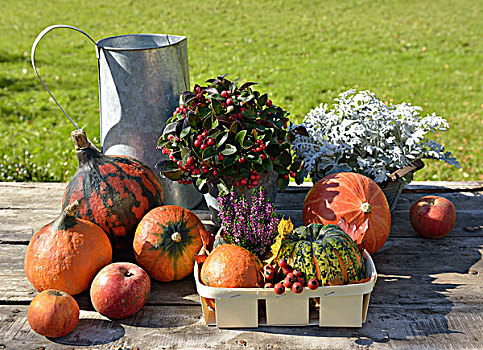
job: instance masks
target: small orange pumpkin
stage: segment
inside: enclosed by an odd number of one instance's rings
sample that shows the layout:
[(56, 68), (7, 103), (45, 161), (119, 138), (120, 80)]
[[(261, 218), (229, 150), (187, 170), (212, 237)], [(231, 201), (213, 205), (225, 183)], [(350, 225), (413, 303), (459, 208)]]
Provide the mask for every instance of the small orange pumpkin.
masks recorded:
[(136, 230), (133, 245), (137, 263), (153, 278), (159, 281), (168, 282), (181, 279), (187, 276), (193, 272), (195, 258), (202, 246), (201, 234), (205, 234), (205, 227), (196, 215), (190, 211), (181, 207), (172, 205), (167, 205), (152, 209), (143, 217)]
[(106, 233), (97, 225), (88, 221), (76, 218), (73, 213), (82, 206), (78, 200), (66, 207), (59, 217), (39, 230), (32, 238), (25, 253), (24, 268), (26, 277), (36, 290), (40, 292), (47, 289), (59, 289), (71, 295), (77, 294), (89, 289), (90, 284), (99, 270), (110, 263), (112, 259), (112, 248)]
[(303, 207), (303, 222), (307, 227), (310, 223), (337, 224), (343, 219), (350, 225), (361, 226), (367, 222), (368, 228), (364, 235), (364, 248), (371, 254), (377, 252), (384, 244), (389, 236), (391, 225), (391, 217), (389, 205), (383, 192), (373, 180), (361, 174), (348, 172), (341, 172), (326, 176), (314, 184), (306, 196)]
[[(249, 288), (263, 285), (263, 278), (261, 272), (262, 268), (262, 264), (256, 256), (245, 248), (231, 244), (219, 244), (208, 256), (204, 262), (201, 269), (200, 276), (201, 282), (205, 285), (211, 287), (236, 288)], [(215, 301), (206, 297), (205, 300), (212, 309), (215, 309)]]
[(78, 323), (79, 319), (79, 307), (74, 298), (65, 292), (53, 289), (48, 289), (38, 294), (32, 301), (28, 309), (27, 318), (29, 324), (33, 331), (41, 335), (55, 338), (67, 335), (74, 330)]

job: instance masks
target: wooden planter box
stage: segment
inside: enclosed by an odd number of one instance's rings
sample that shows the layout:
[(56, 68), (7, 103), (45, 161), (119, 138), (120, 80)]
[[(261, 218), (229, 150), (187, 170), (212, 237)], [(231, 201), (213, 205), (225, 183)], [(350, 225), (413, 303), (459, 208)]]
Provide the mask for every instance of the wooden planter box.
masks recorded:
[[(205, 286), (199, 282), (199, 265), (195, 264), (194, 273), (197, 291), (201, 298), (204, 319), (207, 325), (223, 328), (239, 328), (265, 326), (296, 326), (319, 325), (319, 327), (361, 327), (366, 320), (370, 297), (371, 293), (376, 282), (377, 274), (373, 261), (369, 254), (364, 250), (366, 266), (370, 280), (364, 283), (338, 286), (324, 286), (312, 291), (306, 286), (301, 294), (297, 294), (288, 289), (283, 295), (276, 295), (274, 291), (261, 288), (218, 288)], [(316, 301), (320, 303), (319, 311), (310, 311), (309, 304)], [(215, 311), (207, 305), (205, 298), (215, 299)]]

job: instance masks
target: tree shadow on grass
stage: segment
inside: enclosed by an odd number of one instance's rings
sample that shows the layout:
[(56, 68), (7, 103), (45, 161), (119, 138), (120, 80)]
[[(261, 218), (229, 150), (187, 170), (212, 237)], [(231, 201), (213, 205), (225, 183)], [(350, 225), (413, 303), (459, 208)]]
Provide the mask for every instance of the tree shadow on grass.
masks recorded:
[(66, 345), (85, 346), (89, 346), (107, 344), (115, 341), (121, 338), (125, 335), (124, 327), (119, 322), (100, 319), (93, 319), (87, 318), (85, 319), (80, 319), (76, 328), (69, 334), (63, 337), (55, 338), (47, 338), (53, 342)]

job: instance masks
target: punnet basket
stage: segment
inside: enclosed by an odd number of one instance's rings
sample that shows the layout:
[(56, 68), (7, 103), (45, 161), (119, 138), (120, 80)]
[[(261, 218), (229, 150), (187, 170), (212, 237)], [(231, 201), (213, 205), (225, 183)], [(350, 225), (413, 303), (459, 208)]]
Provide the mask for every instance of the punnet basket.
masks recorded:
[[(371, 256), (364, 250), (364, 257), (369, 278), (367, 282), (346, 285), (332, 286), (324, 286), (314, 290), (305, 287), (303, 293), (297, 294), (290, 290), (281, 295), (277, 295), (272, 289), (254, 288), (222, 288), (210, 287), (202, 284), (199, 279), (199, 264), (195, 264), (194, 273), (197, 291), (201, 298), (202, 308), (204, 319), (207, 325), (223, 328), (243, 328), (263, 326), (300, 326), (317, 325), (321, 327), (361, 327), (366, 320), (371, 292), (376, 283), (377, 273)], [(318, 311), (311, 311), (310, 303), (317, 303), (321, 306)], [(215, 310), (208, 306), (206, 299), (215, 299)]]

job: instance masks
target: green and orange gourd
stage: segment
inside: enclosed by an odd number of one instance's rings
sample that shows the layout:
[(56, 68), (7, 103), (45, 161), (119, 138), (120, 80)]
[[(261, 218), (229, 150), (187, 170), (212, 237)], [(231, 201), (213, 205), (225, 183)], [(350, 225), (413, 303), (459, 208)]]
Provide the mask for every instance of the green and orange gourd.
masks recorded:
[(163, 204), (164, 198), (164, 192), (161, 183), (152, 170), (135, 159), (125, 156), (109, 156), (101, 153), (91, 146), (83, 130), (76, 130), (71, 134), (74, 142), (79, 165), (77, 171), (70, 181), (64, 194), (62, 207), (64, 208), (76, 200), (83, 199), (82, 206), (76, 215), (81, 218), (92, 222), (98, 225), (107, 233), (115, 252), (128, 249), (132, 250), (132, 244), (134, 233), (139, 222), (148, 211)]
[(315, 279), (323, 286), (348, 284), (362, 281), (367, 278), (367, 273), (363, 257), (354, 241), (343, 231), (338, 226), (334, 225), (310, 224), (311, 225), (299, 227), (292, 232), (285, 236), (281, 243), (276, 260), (280, 259), (284, 259), (296, 270), (303, 272), (306, 280)]
[(135, 257), (138, 264), (153, 278), (159, 281), (168, 282), (181, 279), (187, 276), (193, 272), (195, 257), (199, 252), (202, 246), (202, 235), (206, 234), (204, 225), (195, 214), (188, 210), (178, 206), (172, 205), (167, 205), (154, 208), (143, 217), (136, 230), (133, 244)]

